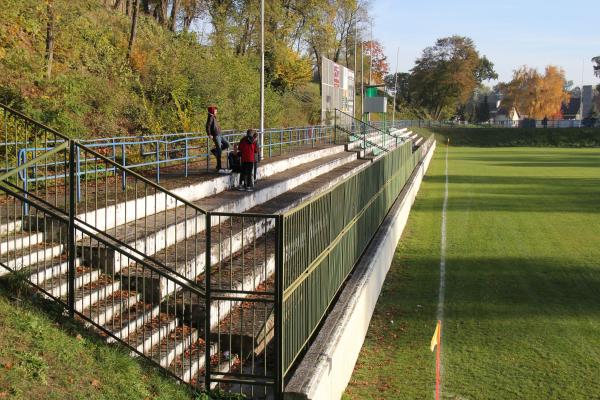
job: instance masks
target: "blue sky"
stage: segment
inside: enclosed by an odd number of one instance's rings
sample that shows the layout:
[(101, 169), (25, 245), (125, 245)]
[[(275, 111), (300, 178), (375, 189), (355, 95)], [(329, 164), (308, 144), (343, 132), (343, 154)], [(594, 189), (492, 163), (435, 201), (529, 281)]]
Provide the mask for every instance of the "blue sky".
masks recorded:
[(436, 39), (457, 34), (472, 38), (481, 54), (485, 55), (493, 62), (502, 82), (510, 80), (513, 69), (525, 64), (542, 70), (548, 64), (558, 65), (565, 70), (567, 79), (574, 81), (575, 86), (580, 86), (582, 79), (582, 61), (584, 74), (584, 84), (599, 84), (600, 80), (593, 76), (591, 58), (600, 54), (600, 0), (563, 1), (549, 0), (502, 0), (494, 2), (483, 0), (456, 0), (452, 1), (430, 0), (371, 0), (371, 14), (374, 18), (373, 32), (376, 39), (383, 43), (390, 67), (390, 72), (394, 72), (396, 65), (396, 51), (400, 47), (399, 72), (405, 72), (410, 69), (425, 47), (433, 45)]

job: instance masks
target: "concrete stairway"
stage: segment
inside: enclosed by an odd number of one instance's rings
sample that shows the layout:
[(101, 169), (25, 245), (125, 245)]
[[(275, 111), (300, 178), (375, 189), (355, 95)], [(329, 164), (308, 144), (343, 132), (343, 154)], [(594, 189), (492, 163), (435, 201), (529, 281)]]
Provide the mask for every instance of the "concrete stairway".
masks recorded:
[[(191, 296), (185, 297), (178, 286), (157, 275), (141, 270), (125, 256), (132, 248), (163, 262), (167, 267), (193, 281), (203, 282), (206, 265), (206, 216), (176, 206), (177, 202), (162, 201), (156, 197), (142, 196), (78, 213), (79, 218), (125, 243), (120, 252), (111, 251), (86, 237), (79, 235), (75, 285), (75, 310), (104, 329), (99, 331), (111, 342), (118, 338), (132, 347), (134, 354), (145, 354), (187, 383), (202, 382), (204, 371), (204, 299)], [(193, 184), (170, 189), (204, 210), (239, 213), (243, 212), (272, 214), (286, 211), (327, 190), (366, 167), (370, 161), (357, 158), (357, 153), (344, 151), (344, 146), (332, 146), (314, 149), (262, 164), (258, 170), (259, 179), (253, 192), (243, 192), (231, 189), (239, 179), (237, 175), (218, 176)], [(229, 235), (224, 239), (214, 238), (210, 251), (211, 257), (212, 285), (246, 291), (265, 290), (273, 283), (269, 281), (275, 266), (272, 224), (249, 224), (243, 227), (223, 217), (211, 220), (214, 229), (229, 229)], [(52, 224), (41, 223), (24, 223), (17, 219), (3, 221), (0, 225), (0, 260), (14, 270), (20, 270), (48, 296), (66, 301), (68, 289), (68, 263), (64, 254), (64, 241), (56, 240), (63, 232)], [(211, 348), (215, 370), (223, 372), (238, 368), (248, 354), (259, 350), (246, 343), (246, 351), (235, 346), (214, 344)], [(215, 316), (210, 327), (227, 326), (227, 316), (242, 312), (243, 294), (238, 302), (215, 301), (210, 305)], [(243, 262), (249, 243), (260, 244), (260, 261), (250, 265)], [(269, 311), (260, 319), (266, 336), (269, 324)], [(226, 274), (217, 273), (225, 262), (230, 267)], [(160, 221), (147, 217), (160, 212)], [(240, 328), (229, 323), (230, 330)], [(1, 268), (0, 276), (8, 271)]]
[[(154, 273), (132, 262), (127, 255), (136, 250), (165, 266), (167, 274), (174, 273), (192, 282), (204, 285), (206, 269), (210, 267), (212, 287), (238, 292), (234, 301), (215, 300), (211, 302), (211, 369), (218, 372), (238, 371), (245, 366), (257, 368), (255, 356), (265, 351), (273, 334), (272, 306), (266, 304), (261, 313), (253, 314), (252, 329), (248, 329), (248, 303), (245, 299), (252, 293), (272, 290), (275, 265), (275, 240), (273, 219), (245, 222), (223, 216), (211, 219), (211, 232), (226, 232), (223, 236), (213, 234), (210, 249), (206, 248), (207, 216), (167, 196), (145, 193), (133, 198), (125, 197), (112, 204), (87, 204), (79, 207), (78, 218), (122, 242), (117, 252), (79, 233), (75, 266), (75, 310), (83, 316), (82, 323), (94, 328), (110, 342), (121, 341), (130, 346), (133, 355), (144, 355), (185, 382), (201, 385), (204, 380), (206, 303), (204, 298), (183, 289), (167, 276)], [(255, 190), (251, 192), (234, 190), (239, 178), (238, 174), (209, 176), (191, 183), (176, 176), (160, 184), (201, 209), (213, 212), (263, 214), (281, 214), (326, 191), (365, 168), (381, 154), (377, 147), (393, 148), (392, 140), (411, 140), (415, 149), (423, 140), (404, 128), (384, 137), (379, 131), (369, 134), (366, 139), (374, 145), (364, 150), (362, 139), (345, 145), (317, 147), (284, 157), (274, 158), (260, 165)], [(69, 265), (65, 256), (65, 230), (36, 214), (23, 219), (0, 216), (0, 261), (27, 277), (46, 296), (67, 301)], [(0, 267), (0, 277), (9, 272)], [(206, 265), (208, 250), (210, 265)]]

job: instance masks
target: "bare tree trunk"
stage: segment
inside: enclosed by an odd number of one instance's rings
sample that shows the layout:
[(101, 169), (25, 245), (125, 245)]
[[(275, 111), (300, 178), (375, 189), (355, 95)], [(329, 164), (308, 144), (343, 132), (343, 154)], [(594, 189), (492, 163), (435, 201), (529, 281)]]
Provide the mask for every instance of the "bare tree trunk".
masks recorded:
[(116, 0), (114, 6), (113, 4), (113, 9), (116, 10), (122, 11), (121, 10), (122, 0)]
[(183, 31), (187, 33), (189, 30), (192, 20), (193, 20), (192, 17), (190, 17), (186, 15), (183, 20)]
[(160, 20), (159, 20), (162, 25), (166, 27), (168, 26), (168, 0), (160, 0)]
[(133, 0), (132, 20), (130, 37), (129, 40), (127, 56), (128, 60), (129, 59), (131, 55), (131, 53), (136, 36), (138, 17), (139, 8), (140, 0)]
[(52, 74), (53, 53), (54, 49), (54, 25), (55, 19), (52, 0), (47, 3), (47, 19), (48, 17), (47, 25), (46, 48), (45, 56), (46, 60), (46, 74), (47, 78), (51, 78)]
[(131, 14), (132, 0), (126, 0), (125, 7), (125, 12), (126, 16), (130, 16)]
[(312, 48), (316, 60), (317, 74), (318, 82), (322, 81), (321, 80), (322, 74), (322, 66), (321, 64), (322, 60), (321, 55), (319, 51), (315, 45), (313, 45)]
[(176, 28), (177, 15), (179, 11), (179, 4), (180, 6), (179, 0), (173, 0), (172, 8), (171, 12), (170, 29), (171, 31), (175, 32)]

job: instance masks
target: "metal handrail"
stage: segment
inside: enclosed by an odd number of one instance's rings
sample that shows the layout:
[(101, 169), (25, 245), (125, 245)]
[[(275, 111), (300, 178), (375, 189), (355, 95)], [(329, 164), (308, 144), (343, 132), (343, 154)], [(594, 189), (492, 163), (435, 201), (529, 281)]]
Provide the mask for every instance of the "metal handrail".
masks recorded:
[[(397, 147), (397, 138), (389, 133), (382, 130), (363, 121), (358, 119), (353, 116), (342, 111), (336, 108), (335, 112), (350, 119), (351, 121), (355, 122), (364, 127), (372, 129), (381, 134), (384, 139), (383, 141), (385, 144), (385, 136), (388, 136), (394, 139), (395, 145)], [(365, 150), (368, 143), (371, 147), (377, 148), (385, 152), (389, 152), (389, 148), (377, 144), (368, 139), (367, 140), (367, 135), (370, 135), (374, 132), (362, 132), (358, 133), (354, 132), (349, 132), (342, 126), (338, 125), (338, 121), (337, 116), (335, 119), (336, 129), (339, 128), (343, 130), (352, 135), (362, 136), (362, 140), (364, 144)]]
[(0, 176), (0, 181), (3, 181), (14, 175), (18, 175), (22, 181), (26, 179), (23, 174), (23, 172), (33, 165), (37, 164), (40, 159), (46, 158), (57, 153), (66, 149), (69, 147), (69, 142), (68, 140), (53, 148), (41, 149), (37, 149), (40, 150), (48, 151), (40, 156), (17, 166), (17, 168), (11, 170), (6, 172)]
[(207, 211), (190, 202), (182, 197), (170, 191), (159, 184), (154, 182), (138, 173), (127, 168), (108, 158), (88, 147), (75, 141), (75, 145), (80, 148), (84, 149), (92, 154), (99, 159), (107, 163), (112, 165), (116, 169), (120, 169), (140, 180), (145, 183), (167, 194), (183, 204), (188, 206), (206, 215)]
[[(100, 330), (105, 334), (153, 364), (163, 372), (183, 383), (188, 384), (174, 373), (143, 353), (133, 346), (85, 314), (74, 309), (72, 301), (65, 302), (64, 300), (50, 293), (43, 287), (26, 279), (25, 282), (41, 292), (46, 296), (63, 305), (72, 315), (76, 315)], [(204, 291), (197, 287), (189, 285), (184, 281), (176, 280), (172, 275), (167, 273), (145, 261), (143, 254), (136, 256), (128, 253), (127, 257), (151, 271), (155, 274), (171, 281), (180, 288), (179, 290), (185, 290), (203, 298), (207, 295)], [(50, 216), (57, 222), (61, 222), (67, 226), (71, 223), (69, 217), (49, 207), (43, 206), (42, 212)], [(84, 228), (78, 226), (76, 229), (93, 239), (114, 250), (118, 251), (118, 248), (109, 241), (102, 237)], [(36, 208), (36, 205), (22, 195), (13, 191), (0, 184), (0, 189), (10, 196), (23, 202), (27, 202)], [(12, 269), (0, 261), (0, 266), (12, 273), (18, 273)], [(75, 275), (70, 273), (69, 278), (74, 281)], [(68, 293), (71, 297), (72, 292)]]
[[(187, 178), (190, 162), (203, 159), (209, 160), (210, 156), (208, 145), (209, 140), (207, 136), (196, 132), (146, 136), (142, 136), (138, 141), (131, 137), (120, 137), (104, 139), (79, 140), (79, 143), (90, 149), (94, 148), (98, 149), (103, 148), (112, 149), (112, 156), (107, 157), (117, 162), (117, 148), (120, 148), (120, 159), (118, 165), (131, 168), (155, 167), (156, 175), (156, 182), (160, 184), (161, 166), (167, 164), (181, 163), (185, 165), (184, 174)], [(317, 140), (322, 141), (327, 135), (316, 138), (315, 134), (334, 130), (331, 126), (311, 126), (267, 130), (268, 139), (263, 146), (268, 150), (267, 154), (271, 156), (273, 148), (299, 144), (304, 145), (314, 145)], [(136, 146), (140, 148), (137, 152), (143, 157), (154, 157), (156, 159), (126, 164), (129, 152), (125, 149), (129, 146)], [(20, 149), (17, 161), (19, 165), (27, 162), (28, 154), (48, 150), (48, 147), (36, 147), (28, 146)], [(77, 200), (81, 200), (80, 191), (80, 181), (83, 176), (100, 172), (92, 169), (79, 169), (80, 164), (89, 160), (79, 159), (77, 163), (77, 173), (78, 183)], [(244, 133), (232, 131), (222, 134), (225, 138), (232, 142), (244, 136)], [(43, 176), (29, 178), (29, 182), (38, 182), (59, 178), (63, 176)], [(284, 140), (284, 136), (292, 132), (305, 133), (302, 138)], [(207, 145), (192, 145), (193, 141), (205, 141)], [(146, 153), (143, 148), (150, 145), (156, 149)], [(183, 152), (181, 156), (171, 157), (172, 152)], [(273, 135), (281, 136), (275, 142), (273, 139)], [(200, 150), (202, 154), (191, 154), (196, 150)], [(223, 153), (227, 154), (233, 150), (229, 149)]]
[[(127, 253), (127, 257), (149, 269), (154, 273), (168, 278), (175, 279), (171, 272), (167, 272), (145, 261), (150, 258), (133, 248), (129, 247), (128, 250), (133, 253)], [(94, 232), (81, 225), (77, 225), (76, 229), (93, 239), (117, 251), (121, 251), (110, 241), (102, 237), (101, 232)], [(43, 212), (63, 223), (69, 224), (69, 217), (61, 213), (60, 210), (55, 209), (50, 205), (46, 203), (43, 206)], [(187, 284), (186, 279), (177, 274), (176, 276), (182, 279), (174, 281), (179, 285), (190, 290), (203, 297), (205, 296), (205, 292), (202, 287)], [(23, 202), (34, 203), (31, 199), (10, 189), (5, 186), (0, 186), (0, 188), (11, 196)], [(118, 240), (111, 238), (120, 245)], [(40, 205), (36, 207), (42, 208)]]

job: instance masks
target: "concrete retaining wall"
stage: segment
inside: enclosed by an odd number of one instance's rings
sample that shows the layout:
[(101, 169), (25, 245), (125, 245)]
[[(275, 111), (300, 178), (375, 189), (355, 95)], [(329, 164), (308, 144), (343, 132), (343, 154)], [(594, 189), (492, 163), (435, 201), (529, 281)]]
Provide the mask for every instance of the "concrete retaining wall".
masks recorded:
[(355, 271), (342, 292), (334, 308), (326, 320), (317, 337), (294, 372), (285, 388), (285, 399), (320, 400), (340, 399), (350, 379), (366, 335), (373, 312), (396, 249), (421, 183), (435, 150), (435, 142), (424, 160), (417, 168), (416, 172), (399, 197), (357, 266)]

